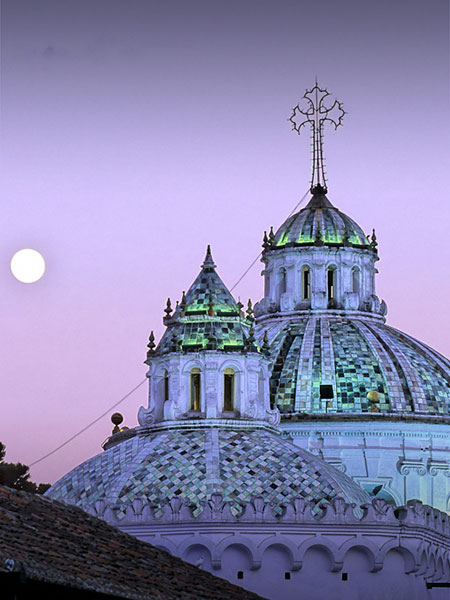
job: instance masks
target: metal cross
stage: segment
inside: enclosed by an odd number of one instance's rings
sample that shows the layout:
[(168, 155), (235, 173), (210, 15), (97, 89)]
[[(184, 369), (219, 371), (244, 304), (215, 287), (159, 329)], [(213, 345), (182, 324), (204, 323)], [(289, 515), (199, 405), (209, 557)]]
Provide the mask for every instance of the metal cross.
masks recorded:
[(295, 106), (289, 120), (292, 124), (294, 130), (299, 134), (302, 127), (307, 124), (311, 124), (312, 136), (312, 166), (311, 191), (319, 185), (326, 194), (327, 189), (324, 166), (323, 151), (323, 126), (326, 121), (330, 122), (336, 130), (342, 123), (343, 117), (345, 113), (342, 103), (335, 99), (333, 103), (330, 105), (331, 100), (329, 90), (320, 88), (316, 80), (315, 86), (310, 90), (306, 91), (299, 104)]

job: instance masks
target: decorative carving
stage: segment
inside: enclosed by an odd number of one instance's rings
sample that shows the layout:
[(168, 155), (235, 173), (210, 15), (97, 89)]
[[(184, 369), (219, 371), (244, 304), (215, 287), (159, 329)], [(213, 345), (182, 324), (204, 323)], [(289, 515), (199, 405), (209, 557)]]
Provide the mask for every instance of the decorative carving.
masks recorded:
[(156, 418), (154, 412), (154, 407), (149, 408), (145, 409), (142, 405), (138, 412), (138, 421), (141, 426), (150, 426), (156, 422)]
[(434, 477), (441, 473), (448, 478), (450, 475), (450, 466), (448, 461), (437, 461), (429, 460), (427, 466), (429, 474)]
[(279, 411), (277, 407), (273, 409), (266, 409), (266, 410), (267, 419), (270, 425), (277, 426), (280, 422), (281, 416)]
[(426, 475), (427, 471), (426, 465), (424, 464), (422, 460), (406, 459), (400, 459), (397, 464), (397, 468), (401, 475), (405, 476), (409, 475), (412, 471), (416, 472), (420, 477)]

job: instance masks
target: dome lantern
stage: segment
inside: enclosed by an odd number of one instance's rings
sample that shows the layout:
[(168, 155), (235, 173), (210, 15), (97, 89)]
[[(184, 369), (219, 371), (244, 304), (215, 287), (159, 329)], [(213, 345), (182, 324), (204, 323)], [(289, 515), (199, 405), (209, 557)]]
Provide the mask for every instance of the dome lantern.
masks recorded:
[(319, 87), (317, 83), (302, 96), (307, 108), (296, 105), (290, 118), (294, 130), (299, 133), (304, 125), (310, 124), (312, 132), (313, 164), (310, 190), (311, 197), (306, 207), (289, 217), (276, 232), (264, 237), (262, 259), (265, 265), (265, 296), (255, 307), (255, 316), (268, 319), (273, 313), (280, 316), (307, 311), (338, 311), (342, 313), (368, 313), (383, 321), (387, 311), (386, 304), (378, 299), (375, 292), (375, 263), (379, 260), (374, 233), (370, 241), (358, 224), (335, 207), (328, 198), (323, 155), (323, 126), (328, 122), (336, 128), (342, 124), (344, 113), (341, 103), (336, 100), (327, 107), (329, 92)]
[(164, 319), (167, 328), (156, 349), (147, 355), (149, 387), (149, 403), (147, 408), (141, 407), (138, 417), (141, 426), (151, 426), (158, 423), (184, 421), (204, 421), (221, 419), (247, 421), (259, 420), (275, 425), (279, 420), (279, 410), (270, 408), (268, 381), (269, 377), (268, 366), (271, 360), (259, 349), (254, 336), (252, 304), (249, 300), (246, 317), (241, 312), (241, 305), (236, 302), (218, 275), (209, 245), (199, 274), (172, 315)]

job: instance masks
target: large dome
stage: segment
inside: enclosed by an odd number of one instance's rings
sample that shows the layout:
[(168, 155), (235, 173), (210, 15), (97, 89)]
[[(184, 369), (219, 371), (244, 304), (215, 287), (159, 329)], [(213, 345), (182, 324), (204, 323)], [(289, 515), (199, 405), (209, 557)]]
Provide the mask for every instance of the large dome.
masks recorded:
[(450, 362), (436, 351), (415, 339), (375, 319), (338, 317), (330, 315), (312, 315), (286, 322), (274, 322), (268, 329), (272, 350), (271, 400), (283, 413), (325, 413), (324, 395), (320, 393), (322, 385), (332, 386), (332, 398), (326, 409), (328, 413), (364, 413), (370, 410), (371, 404), (367, 398), (368, 392), (375, 391), (380, 394), (378, 405), (381, 412), (437, 415), (448, 416), (450, 412)]
[(86, 510), (94, 506), (97, 501), (103, 500), (123, 512), (130, 503), (139, 498), (154, 505), (158, 514), (173, 497), (179, 497), (194, 506), (194, 514), (201, 512), (203, 503), (214, 493), (221, 493), (225, 501), (231, 502), (234, 513), (240, 512), (240, 506), (256, 497), (263, 497), (265, 502), (270, 502), (276, 511), (298, 496), (315, 504), (329, 501), (338, 496), (358, 505), (371, 501), (369, 496), (347, 476), (318, 458), (283, 439), (270, 427), (248, 429), (250, 423), (220, 429), (184, 422), (182, 428), (177, 424), (163, 426), (158, 430), (136, 430), (134, 436), (115, 445), (77, 467), (52, 486), (48, 493), (52, 498), (76, 505)]
[(273, 247), (278, 248), (297, 246), (308, 246), (316, 243), (335, 246), (345, 244), (352, 246), (369, 248), (370, 244), (364, 232), (356, 222), (333, 206), (326, 196), (324, 192), (320, 193), (316, 191), (306, 207), (288, 218), (281, 226), (275, 234)]

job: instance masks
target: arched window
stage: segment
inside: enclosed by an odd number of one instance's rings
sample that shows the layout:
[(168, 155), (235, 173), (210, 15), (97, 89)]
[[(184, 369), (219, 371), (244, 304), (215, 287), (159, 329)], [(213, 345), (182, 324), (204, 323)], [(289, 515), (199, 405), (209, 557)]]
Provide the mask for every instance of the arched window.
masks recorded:
[(164, 402), (168, 401), (169, 399), (169, 375), (167, 369), (164, 373), (163, 382), (163, 396)]
[(310, 269), (308, 266), (304, 266), (302, 270), (302, 300), (310, 300)]
[(282, 294), (286, 292), (287, 290), (287, 278), (286, 269), (284, 268), (282, 268), (280, 272), (280, 294)]
[(223, 383), (223, 412), (231, 412), (235, 410), (235, 374), (234, 369), (228, 368), (224, 370)]
[(266, 271), (265, 274), (265, 288), (264, 293), (266, 297), (268, 297), (270, 293), (270, 272)]
[(352, 270), (352, 290), (355, 294), (360, 292), (360, 272), (358, 268), (354, 267)]
[(199, 368), (192, 368), (190, 375), (190, 411), (201, 411), (201, 377)]
[(331, 302), (335, 300), (335, 292), (336, 282), (335, 269), (331, 268), (329, 268), (327, 272), (327, 285), (328, 301)]

